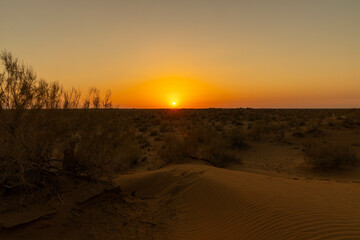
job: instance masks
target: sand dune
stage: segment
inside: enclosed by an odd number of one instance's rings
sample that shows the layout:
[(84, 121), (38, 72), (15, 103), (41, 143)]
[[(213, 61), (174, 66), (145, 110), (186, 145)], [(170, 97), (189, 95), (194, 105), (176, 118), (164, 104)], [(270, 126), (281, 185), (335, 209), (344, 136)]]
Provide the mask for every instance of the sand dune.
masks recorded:
[(174, 213), (168, 221), (169, 229), (169, 239), (360, 239), (360, 184), (353, 182), (343, 182), (281, 178), (239, 171), (229, 170), (200, 165), (188, 165), (178, 165), (150, 172), (131, 174), (119, 177), (116, 181), (122, 188), (132, 192), (141, 198), (148, 199), (155, 211), (173, 211)]

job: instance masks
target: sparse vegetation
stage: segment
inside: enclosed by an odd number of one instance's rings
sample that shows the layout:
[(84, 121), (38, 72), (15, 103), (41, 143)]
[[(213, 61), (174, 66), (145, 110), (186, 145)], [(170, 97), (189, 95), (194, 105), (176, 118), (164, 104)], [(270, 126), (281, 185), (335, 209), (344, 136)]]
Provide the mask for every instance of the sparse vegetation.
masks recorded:
[(243, 129), (237, 127), (237, 128), (232, 129), (228, 134), (227, 138), (228, 138), (230, 142), (230, 146), (234, 149), (238, 149), (239, 150), (244, 149), (248, 147), (248, 145), (246, 142), (246, 137)]
[(179, 136), (172, 136), (167, 138), (163, 149), (160, 156), (167, 162), (183, 162), (188, 159), (201, 160), (217, 167), (222, 167), (231, 162), (241, 163), (239, 156), (232, 150), (235, 148), (244, 148), (242, 135), (238, 132), (234, 132), (231, 138), (226, 138), (210, 125), (204, 125), (190, 131), (186, 130)]
[(359, 158), (356, 154), (356, 152), (352, 151), (350, 147), (344, 144), (340, 143), (325, 141), (316, 141), (313, 139), (307, 141), (304, 145), (304, 151), (306, 156), (305, 161), (316, 170), (326, 171), (344, 168), (353, 167), (359, 162)]

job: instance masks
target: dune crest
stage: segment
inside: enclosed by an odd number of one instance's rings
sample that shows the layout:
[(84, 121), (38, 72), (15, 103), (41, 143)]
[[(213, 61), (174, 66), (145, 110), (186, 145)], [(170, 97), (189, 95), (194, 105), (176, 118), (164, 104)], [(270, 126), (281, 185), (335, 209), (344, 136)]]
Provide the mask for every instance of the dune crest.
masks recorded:
[(176, 213), (169, 221), (170, 239), (358, 239), (360, 235), (360, 183), (344, 183), (328, 181), (280, 178), (239, 171), (221, 169), (207, 166), (186, 164), (173, 166), (151, 172), (132, 174), (119, 177), (116, 181), (121, 187), (129, 191), (133, 191), (138, 197), (152, 199), (154, 208), (165, 209), (172, 209)]

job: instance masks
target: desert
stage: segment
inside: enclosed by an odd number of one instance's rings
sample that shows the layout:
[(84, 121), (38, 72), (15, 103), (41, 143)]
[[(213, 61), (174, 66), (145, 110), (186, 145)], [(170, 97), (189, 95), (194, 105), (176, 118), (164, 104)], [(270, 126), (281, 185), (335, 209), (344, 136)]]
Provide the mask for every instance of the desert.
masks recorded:
[(0, 240), (281, 240), (360, 240), (360, 0), (77, 0), (0, 0)]

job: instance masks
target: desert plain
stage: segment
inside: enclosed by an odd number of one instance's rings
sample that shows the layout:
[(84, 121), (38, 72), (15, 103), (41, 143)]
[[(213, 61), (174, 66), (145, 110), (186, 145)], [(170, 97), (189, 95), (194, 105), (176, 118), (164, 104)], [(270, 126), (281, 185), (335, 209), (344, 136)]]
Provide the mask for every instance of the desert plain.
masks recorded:
[[(0, 239), (360, 239), (360, 169), (358, 165), (360, 153), (360, 111), (356, 109), (240, 109), (103, 109), (35, 110), (21, 113), (25, 128), (18, 124), (25, 147), (35, 149), (50, 150), (46, 164), (42, 163), (43, 169), (29, 167), (23, 174), (28, 187), (19, 187), (19, 179), (13, 178), (11, 172), (2, 172), (2, 180), (0, 208)], [(2, 112), (2, 121), (14, 122), (15, 111), (7, 110)], [(36, 142), (36, 149), (30, 142)], [(27, 157), (38, 156), (32, 153)]]

